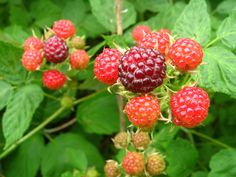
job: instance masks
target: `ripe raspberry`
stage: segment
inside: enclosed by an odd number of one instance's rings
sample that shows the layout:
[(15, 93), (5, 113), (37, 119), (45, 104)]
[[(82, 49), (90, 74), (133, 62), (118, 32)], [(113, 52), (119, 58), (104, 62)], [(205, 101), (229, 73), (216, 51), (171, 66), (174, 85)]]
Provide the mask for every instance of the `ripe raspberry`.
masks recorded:
[(131, 99), (126, 105), (125, 107), (125, 111), (128, 117), (128, 118), (132, 124), (141, 128), (149, 128), (153, 126), (157, 120), (159, 115), (160, 115), (160, 109), (158, 101), (154, 96), (148, 95), (143, 96), (143, 95)]
[(118, 166), (118, 163), (116, 161), (112, 160), (108, 160), (107, 162), (106, 160), (106, 163), (104, 167), (105, 176), (108, 177), (118, 177), (120, 174), (120, 172), (117, 166)]
[(171, 59), (173, 63), (177, 68), (178, 69), (182, 71), (192, 70), (194, 69), (202, 62), (203, 54), (202, 48), (200, 44), (193, 40), (188, 38), (180, 38), (179, 40), (178, 38), (170, 48), (168, 54)]
[(142, 132), (138, 132), (132, 135), (132, 141), (135, 148), (141, 150), (146, 149), (150, 142), (150, 138), (148, 133), (146, 132), (140, 131)]
[(156, 32), (164, 33), (168, 33), (166, 34), (172, 35), (172, 32), (170, 30), (163, 28), (164, 29), (160, 29)]
[(170, 38), (168, 33), (164, 32), (153, 32), (144, 36), (140, 42), (138, 44), (139, 47), (154, 49), (159, 50), (161, 54), (166, 54), (168, 51), (170, 44)]
[(26, 50), (23, 55), (22, 58), (22, 64), (26, 70), (30, 71), (34, 71), (40, 68), (40, 64), (41, 65), (43, 60), (41, 52), (37, 50)]
[(201, 88), (193, 87), (185, 87), (172, 96), (170, 102), (171, 109), (174, 119), (173, 121), (175, 125), (191, 128), (199, 124), (207, 117), (208, 113), (208, 109), (210, 104), (210, 100), (207, 93), (202, 89)]
[(69, 37), (72, 37), (76, 32), (76, 30), (74, 24), (69, 20), (57, 20), (59, 21), (55, 21), (52, 29), (58, 37), (65, 39)]
[(45, 71), (43, 74), (43, 82), (44, 86), (52, 90), (56, 90), (61, 88), (64, 84), (66, 80), (67, 80), (65, 75), (61, 72), (57, 70), (53, 69), (51, 70)]
[(159, 175), (163, 173), (166, 167), (166, 164), (164, 158), (161, 154), (155, 153), (151, 155), (150, 155), (147, 160), (147, 164), (146, 169), (148, 173), (152, 176), (154, 176)]
[(126, 148), (128, 146), (129, 140), (129, 134), (126, 132), (120, 132), (114, 137), (113, 141), (116, 148), (119, 149)]
[(70, 44), (71, 44), (71, 47), (78, 49), (84, 49), (85, 45), (85, 39), (84, 41), (83, 37), (75, 36), (77, 37), (73, 37)]
[(46, 59), (47, 60), (54, 63), (59, 63), (65, 60), (68, 56), (68, 48), (66, 44), (63, 40), (56, 36), (52, 36), (54, 37), (50, 37), (44, 44), (44, 55)]
[(142, 153), (134, 152), (128, 152), (123, 159), (122, 164), (122, 166), (125, 172), (130, 175), (141, 175), (139, 174), (143, 173), (145, 165), (144, 155)]
[(119, 78), (121, 82), (125, 87), (128, 90), (134, 92), (146, 93), (150, 92), (156, 88), (157, 87), (161, 85), (166, 74), (166, 68), (164, 56), (160, 54), (160, 52), (156, 50), (151, 49), (147, 49), (136, 47), (132, 47), (128, 52), (127, 50), (123, 56), (122, 56), (120, 61), (118, 71), (119, 69)]
[(39, 39), (35, 37), (30, 37), (26, 39), (23, 46), (24, 46), (24, 50), (28, 50), (32, 49), (39, 50), (43, 48), (43, 42)]
[(72, 69), (86, 69), (89, 63), (89, 56), (85, 50), (76, 50), (72, 52), (70, 56), (70, 62)]
[(105, 48), (101, 54), (96, 57), (94, 67), (94, 73), (98, 80), (109, 85), (110, 85), (114, 84), (117, 80), (118, 76), (118, 63), (121, 56), (121, 53), (117, 50), (115, 49)]
[(139, 41), (147, 34), (152, 32), (151, 31), (150, 27), (149, 27), (145, 25), (139, 25), (135, 27), (132, 32), (132, 36), (134, 40), (138, 42)]

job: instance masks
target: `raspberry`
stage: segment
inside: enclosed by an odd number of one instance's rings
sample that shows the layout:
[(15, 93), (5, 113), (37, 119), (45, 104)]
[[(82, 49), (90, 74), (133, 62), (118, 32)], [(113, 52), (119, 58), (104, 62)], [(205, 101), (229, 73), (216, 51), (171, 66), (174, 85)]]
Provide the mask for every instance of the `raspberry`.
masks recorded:
[(89, 56), (85, 50), (76, 50), (72, 52), (70, 56), (70, 62), (72, 69), (86, 69), (89, 63)]
[(148, 133), (146, 132), (141, 132), (143, 131), (139, 132), (138, 132), (132, 135), (132, 141), (135, 148), (141, 150), (146, 149), (150, 142), (150, 138)]
[(125, 172), (130, 175), (139, 175), (143, 173), (145, 165), (144, 155), (142, 153), (134, 152), (128, 152), (123, 159), (122, 164), (122, 166)]
[(134, 40), (138, 42), (139, 41), (147, 34), (151, 32), (151, 30), (148, 26), (144, 25), (139, 25), (135, 27), (132, 32), (132, 36)]
[(166, 34), (172, 35), (172, 32), (170, 30), (163, 28), (164, 29), (160, 29), (156, 32), (164, 33), (168, 33)]
[(125, 87), (128, 91), (143, 93), (147, 93), (153, 90), (157, 87), (161, 85), (166, 74), (166, 68), (164, 56), (160, 54), (160, 52), (156, 50), (151, 49), (147, 49), (136, 47), (132, 47), (130, 50), (126, 51), (124, 55), (122, 56), (120, 61), (118, 71), (119, 69), (119, 78), (121, 82)]
[(66, 80), (67, 80), (65, 75), (61, 72), (57, 70), (53, 69), (51, 70), (45, 71), (43, 74), (43, 82), (44, 86), (52, 90), (56, 90), (61, 88), (64, 84)]
[(170, 38), (168, 33), (164, 32), (153, 32), (144, 36), (140, 42), (138, 44), (139, 47), (154, 49), (159, 50), (161, 54), (166, 54), (168, 51), (170, 44)]
[(179, 38), (181, 39), (177, 39), (170, 48), (168, 54), (174, 65), (181, 71), (186, 71), (195, 69), (198, 65), (202, 62), (203, 54), (202, 48), (200, 44), (193, 40), (188, 38)]
[(101, 54), (96, 57), (94, 67), (94, 73), (98, 80), (109, 85), (110, 85), (114, 84), (117, 80), (118, 76), (118, 63), (121, 56), (121, 53), (117, 50), (115, 49), (105, 48)]
[(39, 50), (43, 48), (43, 42), (39, 39), (35, 37), (30, 37), (26, 39), (23, 46), (24, 46), (24, 50), (28, 50), (32, 49)]
[(128, 117), (128, 118), (132, 124), (141, 128), (149, 128), (153, 126), (157, 120), (159, 115), (160, 115), (160, 109), (158, 101), (154, 96), (148, 95), (143, 96), (143, 95), (131, 99), (126, 105), (125, 107), (125, 111)]
[(105, 176), (108, 177), (118, 177), (120, 174), (120, 172), (117, 166), (118, 166), (117, 162), (113, 160), (109, 160), (107, 161), (106, 162), (106, 163), (104, 167)]
[(51, 36), (44, 44), (44, 49), (43, 47), (44, 53), (44, 55), (46, 59), (47, 60), (54, 63), (59, 63), (65, 60), (68, 56), (68, 48), (66, 44), (63, 40), (56, 36)]
[(26, 50), (23, 55), (22, 58), (22, 64), (26, 70), (30, 71), (34, 71), (40, 68), (40, 64), (41, 65), (43, 60), (41, 52), (37, 50)]
[(161, 154), (157, 153), (155, 153), (153, 154), (149, 156), (148, 156), (146, 169), (148, 173), (152, 176), (154, 176), (159, 175), (163, 173), (166, 167), (166, 164), (164, 158)]
[(55, 21), (52, 29), (58, 37), (65, 39), (69, 37), (72, 37), (76, 32), (76, 30), (74, 24), (69, 20), (57, 20), (59, 21)]
[(207, 93), (202, 89), (201, 88), (193, 87), (185, 87), (172, 96), (170, 102), (171, 109), (174, 119), (173, 121), (175, 125), (191, 128), (199, 124), (207, 117), (208, 113), (208, 109), (210, 104), (210, 100)]
[(127, 132), (119, 132), (114, 138), (113, 140), (114, 144), (117, 149), (126, 148), (128, 146), (129, 140), (129, 136)]
[(70, 44), (71, 44), (71, 47), (78, 49), (83, 49), (85, 46), (85, 39), (84, 41), (83, 37), (75, 36), (77, 37), (73, 37)]

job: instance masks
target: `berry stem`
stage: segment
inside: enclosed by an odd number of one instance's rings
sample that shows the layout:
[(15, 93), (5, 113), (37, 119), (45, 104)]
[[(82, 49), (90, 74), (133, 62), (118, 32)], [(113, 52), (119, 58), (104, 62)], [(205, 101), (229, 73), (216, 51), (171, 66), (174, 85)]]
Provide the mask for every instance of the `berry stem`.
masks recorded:
[(215, 38), (206, 45), (204, 49), (208, 48), (209, 47), (213, 44), (219, 40), (221, 39), (217, 37)]
[(58, 100), (56, 101), (60, 100), (60, 99), (56, 97), (44, 92), (44, 96), (54, 100)]
[(67, 122), (63, 123), (63, 124), (53, 128), (49, 129), (45, 129), (44, 132), (49, 133), (54, 133), (62, 130), (72, 125), (76, 122), (76, 118), (74, 118), (72, 119)]

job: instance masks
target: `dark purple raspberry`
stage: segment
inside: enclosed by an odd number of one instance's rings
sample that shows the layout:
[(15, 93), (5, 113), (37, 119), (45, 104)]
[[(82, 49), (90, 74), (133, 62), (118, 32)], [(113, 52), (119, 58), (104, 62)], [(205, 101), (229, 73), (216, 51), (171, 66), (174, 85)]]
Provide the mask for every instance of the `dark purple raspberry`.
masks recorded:
[(119, 78), (121, 82), (125, 87), (126, 89), (131, 91), (133, 92), (146, 93), (150, 92), (162, 84), (166, 74), (166, 68), (164, 56), (157, 50), (151, 49), (147, 49), (139, 47), (133, 47), (129, 49), (131, 50), (126, 51), (124, 55), (121, 58), (119, 65)]
[(44, 55), (47, 61), (55, 63), (59, 63), (64, 61), (68, 56), (68, 48), (65, 42), (60, 38), (56, 36), (53, 36), (48, 39), (47, 40), (44, 44), (44, 49), (43, 47), (44, 53)]

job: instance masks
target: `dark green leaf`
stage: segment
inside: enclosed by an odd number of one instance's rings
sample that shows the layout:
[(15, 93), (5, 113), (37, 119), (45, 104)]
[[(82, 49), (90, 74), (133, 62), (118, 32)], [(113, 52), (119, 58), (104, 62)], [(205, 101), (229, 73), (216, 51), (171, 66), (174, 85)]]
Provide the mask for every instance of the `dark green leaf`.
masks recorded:
[(9, 19), (12, 25), (14, 25), (27, 26), (29, 23), (31, 19), (31, 17), (29, 13), (24, 7), (23, 5), (19, 6), (10, 6), (10, 14)]
[(137, 10), (143, 13), (144, 11), (148, 10), (154, 12), (159, 12), (164, 10), (162, 9), (164, 9), (168, 6), (170, 6), (170, 4), (168, 0), (132, 0), (131, 2), (134, 4)]
[(0, 96), (0, 110), (4, 108), (7, 104), (9, 100), (10, 99), (13, 92), (11, 85), (3, 81), (0, 81), (0, 91), (1, 89)]
[(194, 172), (191, 177), (208, 177), (208, 173), (203, 171), (196, 171), (198, 172)]

